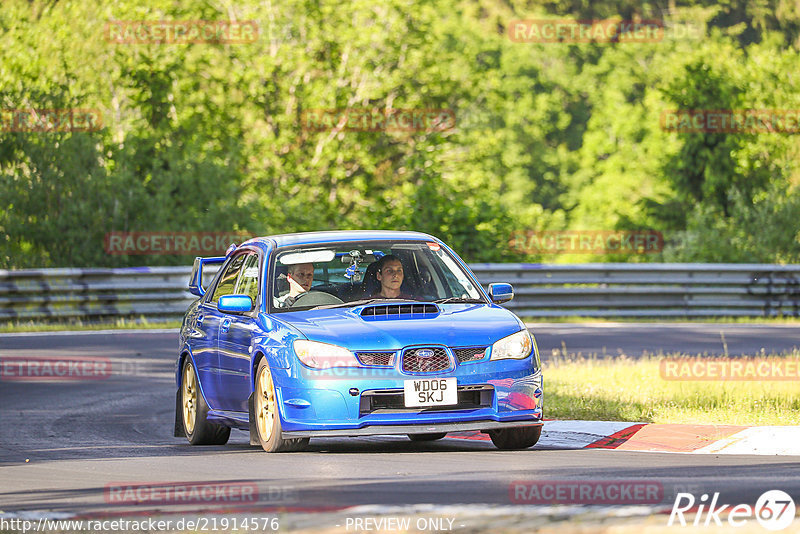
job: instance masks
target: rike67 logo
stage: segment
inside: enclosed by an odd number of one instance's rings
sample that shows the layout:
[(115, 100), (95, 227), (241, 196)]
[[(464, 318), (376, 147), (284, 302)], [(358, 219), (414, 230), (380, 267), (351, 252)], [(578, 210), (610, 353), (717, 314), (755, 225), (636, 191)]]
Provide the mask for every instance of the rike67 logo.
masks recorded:
[(722, 526), (725, 522), (732, 527), (739, 527), (744, 526), (754, 518), (763, 527), (772, 531), (782, 530), (790, 526), (794, 519), (796, 508), (793, 499), (786, 493), (780, 490), (771, 490), (761, 494), (754, 507), (747, 504), (739, 504), (732, 507), (729, 504), (718, 506), (719, 493), (715, 492), (710, 502), (708, 494), (702, 494), (696, 507), (696, 498), (691, 493), (678, 493), (671, 512), (667, 525), (672, 526), (676, 518), (681, 526), (687, 526), (687, 522), (683, 513), (690, 513), (696, 510), (694, 520), (691, 524), (696, 527), (709, 527), (712, 523), (716, 526)]

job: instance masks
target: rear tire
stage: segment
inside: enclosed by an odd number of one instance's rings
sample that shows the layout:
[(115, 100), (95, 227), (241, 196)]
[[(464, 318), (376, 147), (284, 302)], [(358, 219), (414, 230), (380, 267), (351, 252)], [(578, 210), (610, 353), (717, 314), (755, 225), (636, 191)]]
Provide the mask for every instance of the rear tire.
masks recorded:
[(422, 434), (408, 434), (409, 440), (417, 442), (422, 442), (433, 441), (441, 439), (445, 437), (447, 433), (424, 433)]
[(255, 377), (254, 408), (255, 427), (259, 443), (266, 452), (286, 452), (303, 450), (309, 442), (309, 438), (283, 439), (281, 425), (273, 379), (265, 357), (259, 361)]
[(542, 430), (542, 425), (532, 426), (502, 429), (492, 430), (488, 432), (492, 442), (498, 448), (504, 450), (514, 450), (525, 449), (531, 447), (537, 443), (540, 437)]
[(181, 390), (181, 418), (184, 432), (191, 445), (226, 445), (232, 428), (208, 422), (207, 417), (208, 407), (200, 390), (198, 377), (190, 358), (187, 356), (183, 364)]

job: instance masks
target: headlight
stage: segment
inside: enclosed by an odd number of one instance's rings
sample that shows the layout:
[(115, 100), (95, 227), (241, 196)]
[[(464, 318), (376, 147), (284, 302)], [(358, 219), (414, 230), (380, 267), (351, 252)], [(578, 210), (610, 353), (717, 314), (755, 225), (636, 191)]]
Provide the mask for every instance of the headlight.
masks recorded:
[(530, 355), (533, 345), (530, 334), (527, 330), (523, 330), (502, 339), (492, 344), (490, 360), (511, 359), (524, 359)]
[(302, 363), (309, 367), (325, 369), (335, 367), (359, 367), (360, 365), (353, 353), (346, 348), (330, 344), (304, 340), (295, 340), (293, 343), (294, 352)]

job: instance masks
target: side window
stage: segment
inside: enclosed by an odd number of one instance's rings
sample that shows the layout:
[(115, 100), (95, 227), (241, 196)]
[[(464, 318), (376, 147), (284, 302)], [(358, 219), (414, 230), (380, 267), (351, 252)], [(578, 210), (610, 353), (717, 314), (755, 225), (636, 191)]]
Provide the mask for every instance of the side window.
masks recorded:
[(216, 304), (221, 296), (233, 294), (236, 286), (237, 277), (247, 255), (245, 254), (241, 254), (233, 259), (228, 265), (219, 281), (212, 297), (209, 301), (209, 303)]
[(259, 288), (259, 256), (256, 254), (250, 254), (245, 261), (241, 276), (240, 276), (235, 293), (250, 296), (254, 304), (257, 303)]

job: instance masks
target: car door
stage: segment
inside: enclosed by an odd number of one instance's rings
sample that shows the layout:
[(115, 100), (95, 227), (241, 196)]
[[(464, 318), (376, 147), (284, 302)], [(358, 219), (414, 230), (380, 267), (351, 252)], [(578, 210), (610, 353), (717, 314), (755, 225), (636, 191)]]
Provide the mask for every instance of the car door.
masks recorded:
[(234, 293), (235, 285), (245, 257), (235, 257), (223, 266), (223, 272), (209, 297), (198, 307), (198, 311), (195, 321), (195, 327), (201, 335), (193, 344), (193, 353), (203, 393), (209, 406), (213, 409), (220, 409), (219, 389), (219, 374), (218, 341), (219, 328), (223, 314), (216, 308), (219, 297)]
[(247, 403), (250, 392), (251, 341), (256, 327), (256, 318), (259, 302), (260, 274), (261, 270), (259, 253), (251, 252), (242, 255), (243, 259), (234, 294), (251, 296), (254, 304), (253, 312), (240, 314), (222, 313), (217, 337), (218, 343), (217, 351), (219, 372), (218, 377), (218, 398), (221, 410), (244, 412), (248, 411)]

